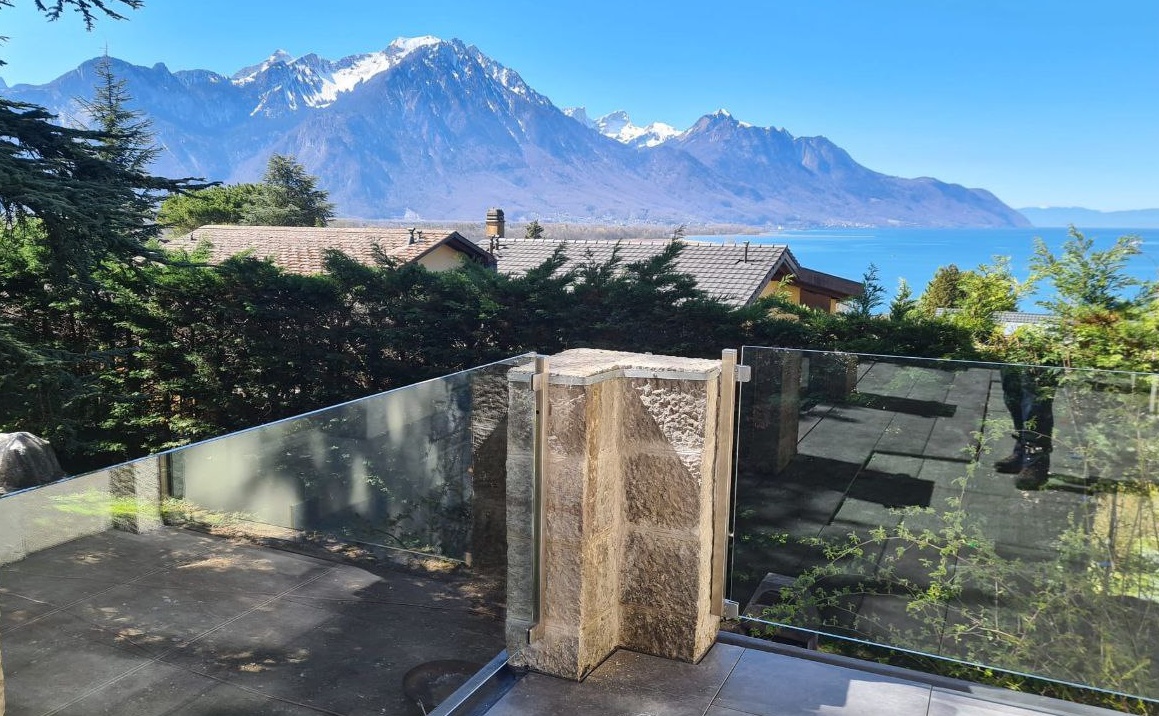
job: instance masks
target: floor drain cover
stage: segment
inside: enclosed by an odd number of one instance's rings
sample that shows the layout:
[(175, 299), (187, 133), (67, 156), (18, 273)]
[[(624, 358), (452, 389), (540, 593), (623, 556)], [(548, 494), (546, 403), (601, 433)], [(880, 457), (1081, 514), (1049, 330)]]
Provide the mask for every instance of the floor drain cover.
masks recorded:
[(403, 687), (405, 695), (418, 704), (424, 713), (428, 713), (432, 710), (481, 669), (483, 665), (473, 662), (461, 660), (435, 660), (418, 665), (407, 672), (403, 679)]

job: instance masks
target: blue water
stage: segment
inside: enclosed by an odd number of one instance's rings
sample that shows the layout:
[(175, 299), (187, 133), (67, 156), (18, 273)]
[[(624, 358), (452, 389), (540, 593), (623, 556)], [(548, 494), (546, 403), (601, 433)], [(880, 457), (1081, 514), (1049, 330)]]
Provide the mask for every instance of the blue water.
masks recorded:
[[(765, 235), (689, 236), (689, 240), (786, 244), (802, 266), (860, 282), (871, 261), (877, 266), (879, 280), (888, 291), (887, 302), (895, 294), (899, 278), (905, 278), (916, 296), (920, 295), (939, 267), (955, 263), (963, 271), (993, 261), (994, 256), (1010, 256), (1012, 272), (1021, 281), (1029, 276), (1029, 262), (1034, 253), (1035, 237), (1041, 238), (1057, 255), (1067, 238), (1067, 228), (1030, 228), (1026, 229), (854, 229), (783, 231)], [(1118, 236), (1130, 234), (1141, 238), (1142, 253), (1128, 262), (1127, 273), (1137, 279), (1159, 281), (1159, 229), (1093, 229), (1082, 232), (1095, 241), (1095, 250), (1110, 248)], [(1041, 286), (1035, 293), (1023, 299), (1019, 308), (1028, 311), (1042, 310), (1037, 303), (1050, 295), (1050, 286)]]

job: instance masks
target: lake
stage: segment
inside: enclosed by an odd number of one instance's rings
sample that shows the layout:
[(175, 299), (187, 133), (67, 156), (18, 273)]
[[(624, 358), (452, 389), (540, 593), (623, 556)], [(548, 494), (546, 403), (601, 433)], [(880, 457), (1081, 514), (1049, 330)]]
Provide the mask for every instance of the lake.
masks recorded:
[[(916, 296), (920, 295), (939, 267), (955, 263), (963, 271), (992, 261), (994, 256), (1010, 256), (1012, 271), (1020, 281), (1029, 276), (1029, 261), (1034, 252), (1034, 239), (1039, 236), (1057, 254), (1067, 238), (1067, 228), (1040, 228), (1006, 229), (836, 229), (783, 231), (761, 235), (690, 236), (688, 240), (786, 244), (802, 266), (860, 282), (871, 261), (879, 268), (879, 281), (888, 291), (887, 301), (895, 295), (899, 278), (905, 278)], [(1119, 236), (1129, 234), (1142, 238), (1142, 254), (1131, 259), (1127, 271), (1133, 277), (1146, 280), (1159, 280), (1159, 229), (1092, 229), (1082, 233), (1095, 240), (1095, 250), (1108, 249)], [(1047, 293), (1040, 289), (1036, 294), (1023, 299), (1020, 309), (1030, 311), (1042, 310), (1036, 305)]]

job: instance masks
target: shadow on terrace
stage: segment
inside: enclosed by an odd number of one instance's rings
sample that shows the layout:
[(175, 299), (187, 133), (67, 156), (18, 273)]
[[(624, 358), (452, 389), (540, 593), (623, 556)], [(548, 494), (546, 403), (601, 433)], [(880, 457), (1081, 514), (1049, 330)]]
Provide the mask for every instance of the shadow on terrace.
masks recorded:
[(526, 357), (489, 365), (0, 498), (0, 639), (8, 714), (170, 713), (175, 714), (424, 713), (502, 651), (506, 553), (505, 468), (507, 448), (508, 370), (531, 359)]
[(1155, 504), (1159, 473), (1159, 376), (1153, 375), (854, 355), (745, 347), (741, 361), (752, 368), (752, 381), (741, 386), (731, 597), (742, 605), (744, 631), (806, 646), (829, 635), (831, 648), (855, 654), (864, 642), (913, 652), (909, 664), (937, 665), (937, 657), (1154, 700), (1159, 698), (1159, 512)]

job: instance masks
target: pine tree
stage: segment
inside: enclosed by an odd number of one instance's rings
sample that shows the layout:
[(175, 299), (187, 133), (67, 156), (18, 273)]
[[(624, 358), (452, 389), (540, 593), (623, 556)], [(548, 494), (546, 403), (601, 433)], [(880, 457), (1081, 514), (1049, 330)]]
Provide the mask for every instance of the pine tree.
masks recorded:
[(846, 302), (854, 314), (864, 317), (873, 316), (873, 311), (883, 303), (886, 290), (878, 278), (879, 269), (874, 263), (870, 263), (866, 271), (863, 275), (863, 289), (861, 294), (853, 297)]
[(329, 192), (317, 188), (317, 178), (307, 173), (304, 167), (291, 156), (275, 154), (270, 157), (266, 171), (253, 204), (246, 213), (243, 223), (251, 225), (292, 226), (324, 226), (334, 215), (334, 205), (328, 201)]
[(897, 293), (891, 302), (889, 308), (889, 313), (891, 320), (900, 321), (907, 319), (913, 314), (917, 307), (917, 300), (913, 298), (913, 292), (907, 281), (903, 278), (899, 278)]
[(106, 54), (96, 65), (97, 83), (92, 100), (79, 99), (79, 103), (90, 118), (89, 128), (102, 133), (103, 137), (97, 142), (95, 151), (97, 156), (128, 171), (145, 172), (160, 152), (155, 142), (151, 121), (139, 111), (127, 107), (131, 99), (124, 80), (116, 77), (112, 71), (111, 58)]
[(117, 139), (101, 132), (64, 127), (52, 122), (56, 118), (41, 107), (0, 98), (0, 175), (6, 178), (0, 186), (0, 210), (9, 226), (37, 217), (45, 234), (48, 273), (56, 280), (88, 283), (93, 269), (107, 258), (128, 262), (139, 256), (162, 261), (164, 255), (144, 244), (158, 232), (148, 209), (159, 192), (181, 191), (194, 186), (189, 180), (172, 180), (155, 177), (104, 158), (114, 151), (109, 145)]
[(539, 239), (543, 238), (544, 230), (537, 220), (533, 220), (526, 226), (525, 233), (525, 238), (530, 239)]
[(924, 314), (931, 317), (935, 315), (938, 308), (953, 308), (959, 305), (963, 297), (961, 282), (962, 273), (956, 265), (952, 264), (945, 266), (939, 267), (918, 301), (918, 308)]

